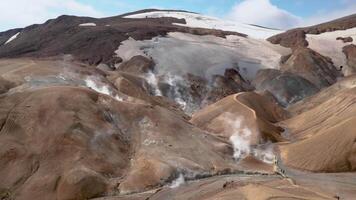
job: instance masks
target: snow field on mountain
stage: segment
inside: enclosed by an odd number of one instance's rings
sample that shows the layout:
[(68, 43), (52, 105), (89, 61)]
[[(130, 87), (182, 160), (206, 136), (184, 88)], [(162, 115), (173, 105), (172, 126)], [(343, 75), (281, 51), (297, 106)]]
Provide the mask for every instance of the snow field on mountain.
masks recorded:
[(123, 42), (115, 53), (125, 61), (137, 55), (142, 55), (152, 58), (156, 64), (156, 71), (160, 74), (170, 73), (175, 74), (184, 74), (188, 73), (204, 77), (209, 79), (213, 75), (222, 75), (227, 68), (238, 68), (242, 76), (251, 81), (259, 69), (270, 68), (279, 68), (279, 63), (281, 56), (289, 54), (290, 50), (277, 45), (272, 45), (265, 41), (235, 36), (228, 36), (226, 39), (213, 36), (199, 36), (183, 33), (175, 32), (167, 34), (167, 37), (157, 37), (151, 40), (137, 41), (132, 38)]
[(185, 19), (187, 24), (175, 24), (177, 25), (191, 27), (212, 29), (216, 29), (220, 30), (237, 32), (246, 34), (253, 38), (264, 39), (280, 33), (284, 31), (282, 31), (273, 29), (265, 28), (253, 25), (246, 24), (233, 21), (224, 20), (194, 13), (173, 11), (156, 11), (152, 12), (149, 12), (125, 16), (127, 18), (154, 18), (169, 17), (181, 19)]
[[(324, 56), (331, 58), (334, 63), (336, 67), (343, 66), (347, 66), (347, 60), (345, 55), (343, 52), (343, 47), (352, 44), (356, 44), (356, 28), (352, 28), (352, 29), (343, 30), (323, 33), (318, 35), (306, 34), (306, 38), (309, 44), (309, 48), (313, 49), (313, 50), (318, 52)], [(350, 43), (345, 43), (341, 40), (337, 40), (338, 37), (352, 37), (354, 42)]]

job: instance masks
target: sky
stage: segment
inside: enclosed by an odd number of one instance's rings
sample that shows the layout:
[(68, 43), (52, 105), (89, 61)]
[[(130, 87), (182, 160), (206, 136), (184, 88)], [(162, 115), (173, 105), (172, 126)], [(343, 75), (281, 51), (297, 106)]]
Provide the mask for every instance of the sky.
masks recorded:
[(4, 31), (12, 28), (23, 27), (36, 23), (43, 23), (47, 20), (63, 14), (83, 16), (100, 17), (112, 16), (136, 10), (148, 8), (171, 9), (179, 9), (192, 11), (225, 19), (264, 26), (274, 28), (285, 29), (316, 24), (352, 14), (356, 14), (356, 0), (148, 0), (48, 0), (0, 0), (0, 7), (3, 8), (0, 13), (0, 31)]

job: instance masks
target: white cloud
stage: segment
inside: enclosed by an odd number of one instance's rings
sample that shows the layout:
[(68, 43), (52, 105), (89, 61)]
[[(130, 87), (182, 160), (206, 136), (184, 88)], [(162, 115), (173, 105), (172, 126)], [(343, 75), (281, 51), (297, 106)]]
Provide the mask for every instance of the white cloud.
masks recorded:
[(301, 22), (301, 18), (290, 13), (284, 10), (279, 8), (271, 3), (270, 0), (244, 0), (241, 2), (236, 4), (231, 11), (228, 16), (229, 19), (242, 22), (247, 23), (264, 26), (273, 28), (286, 29), (297, 26)]
[(344, 3), (348, 2), (350, 3), (344, 6), (346, 7), (337, 10), (331, 11), (321, 11), (314, 15), (305, 19), (303, 23), (300, 25), (305, 26), (319, 24), (321, 23), (330, 21), (336, 19), (346, 16), (354, 14), (356, 14), (356, 2), (353, 0), (343, 0)]
[(16, 0), (0, 0), (0, 6), (2, 9), (0, 13), (0, 22), (1, 26), (0, 29), (4, 29), (3, 30), (16, 27), (22, 27), (36, 23), (42, 23), (50, 18), (54, 18), (60, 15), (65, 14), (77, 15), (99, 17), (104, 15), (93, 7), (89, 5), (81, 3), (76, 0)]
[(237, 21), (269, 27), (273, 28), (286, 29), (308, 26), (330, 21), (336, 19), (356, 13), (356, 0), (341, 0), (343, 7), (336, 9), (332, 11), (328, 10), (317, 10), (314, 15), (307, 17), (303, 18), (295, 15), (272, 4), (270, 0), (244, 0), (241, 2), (236, 4), (226, 18)]

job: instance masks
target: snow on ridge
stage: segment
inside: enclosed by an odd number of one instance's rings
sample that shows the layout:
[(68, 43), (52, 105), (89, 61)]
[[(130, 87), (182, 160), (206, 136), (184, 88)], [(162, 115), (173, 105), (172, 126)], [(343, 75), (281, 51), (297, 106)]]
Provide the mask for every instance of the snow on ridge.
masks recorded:
[(237, 32), (246, 34), (251, 37), (257, 39), (264, 39), (280, 33), (284, 31), (270, 29), (252, 25), (231, 21), (227, 21), (216, 18), (211, 17), (193, 13), (189, 13), (176, 11), (155, 11), (151, 12), (143, 13), (126, 16), (124, 18), (150, 18), (171, 17), (181, 19), (186, 19), (186, 24), (175, 23), (175, 25), (200, 28), (215, 29), (227, 31)]
[(5, 43), (6, 44), (7, 44), (16, 39), (20, 33), (19, 31), (18, 33), (17, 33), (9, 38)]
[(79, 24), (79, 26), (87, 27), (90, 26), (96, 26), (96, 24), (94, 23), (82, 23), (84, 24)]
[[(307, 40), (309, 44), (309, 48), (313, 49), (313, 50), (318, 52), (324, 56), (331, 58), (334, 63), (336, 67), (342, 66), (347, 66), (347, 60), (345, 55), (343, 52), (343, 47), (350, 44), (356, 44), (356, 28), (350, 28), (352, 29), (334, 31), (332, 32), (327, 32), (320, 34), (316, 35), (312, 34), (307, 34), (306, 36), (306, 40)], [(353, 42), (349, 43), (345, 43), (341, 40), (337, 40), (338, 37), (351, 37), (353, 38)], [(347, 76), (348, 72), (348, 68), (346, 67), (344, 72)]]

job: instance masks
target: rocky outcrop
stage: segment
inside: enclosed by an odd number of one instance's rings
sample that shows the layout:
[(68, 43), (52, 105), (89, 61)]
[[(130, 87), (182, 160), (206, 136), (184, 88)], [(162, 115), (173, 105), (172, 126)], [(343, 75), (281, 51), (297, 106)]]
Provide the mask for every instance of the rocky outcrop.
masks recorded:
[(263, 69), (258, 72), (253, 84), (258, 91), (267, 91), (271, 93), (277, 100), (281, 105), (286, 106), (293, 104), (307, 97), (315, 94), (319, 91), (318, 88), (309, 81), (298, 75), (288, 72), (283, 72), (279, 70), (271, 69)]
[(306, 47), (308, 46), (308, 42), (306, 40), (306, 35), (305, 30), (299, 29), (295, 29), (297, 30), (290, 30), (284, 33), (268, 38), (268, 41), (272, 43), (273, 44), (279, 44), (282, 46), (290, 48), (302, 47)]
[(289, 72), (300, 76), (309, 81), (319, 89), (330, 86), (336, 82), (338, 78), (343, 76), (341, 72), (337, 70), (330, 58), (325, 57), (318, 53), (308, 48), (303, 48), (301, 47), (294, 50), (292, 54), (285, 62), (280, 69), (283, 71)]
[(339, 37), (337, 38), (336, 39), (336, 40), (340, 40), (345, 43), (348, 43), (353, 42), (353, 38), (351, 37)]
[(212, 79), (212, 81), (211, 86), (207, 88), (208, 92), (208, 93), (204, 94), (204, 99), (202, 103), (201, 107), (205, 107), (205, 106), (216, 102), (226, 97), (240, 92), (251, 91), (254, 89), (249, 82), (243, 79), (243, 78), (237, 70), (233, 69), (228, 69), (226, 70), (225, 71), (224, 76), (219, 75), (215, 75)]
[(150, 59), (146, 57), (142, 56), (134, 56), (128, 61), (121, 64), (120, 65), (118, 69), (119, 70), (127, 73), (131, 73), (137, 75), (144, 74), (153, 71), (155, 63)]
[(351, 73), (356, 73), (356, 45), (352, 44), (350, 45), (348, 45), (343, 48), (343, 52), (345, 55), (347, 59), (347, 63), (351, 71)]

